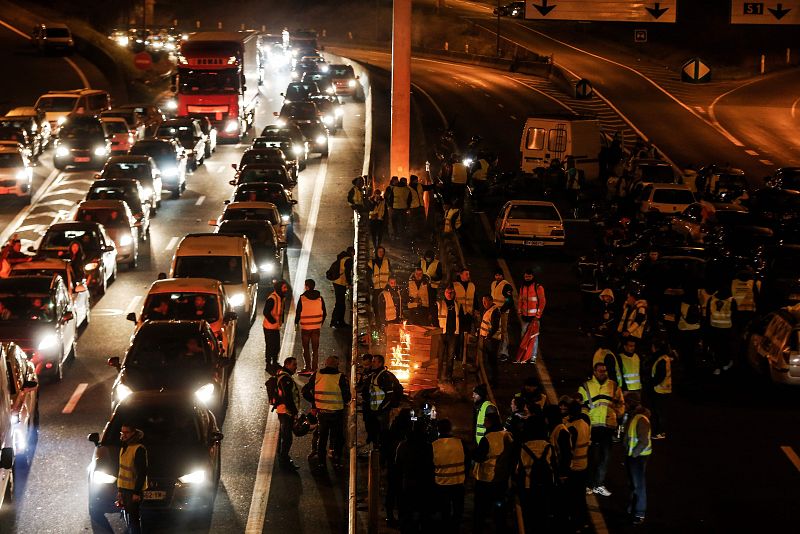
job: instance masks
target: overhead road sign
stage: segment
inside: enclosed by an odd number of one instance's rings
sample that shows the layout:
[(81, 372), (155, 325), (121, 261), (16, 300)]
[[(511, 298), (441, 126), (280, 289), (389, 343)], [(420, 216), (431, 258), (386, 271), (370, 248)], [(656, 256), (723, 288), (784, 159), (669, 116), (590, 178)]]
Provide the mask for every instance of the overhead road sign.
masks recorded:
[(683, 82), (694, 83), (708, 83), (711, 79), (711, 69), (701, 58), (693, 58), (682, 65), (681, 74), (681, 79)]
[(779, 2), (774, 0), (770, 1), (755, 2), (740, 0), (731, 0), (731, 24), (740, 24), (779, 25), (796, 25), (800, 24), (800, 0), (791, 0)]
[(675, 23), (677, 12), (677, 0), (651, 1), (599, 0), (526, 0), (525, 19), (542, 20), (612, 21), (629, 22)]

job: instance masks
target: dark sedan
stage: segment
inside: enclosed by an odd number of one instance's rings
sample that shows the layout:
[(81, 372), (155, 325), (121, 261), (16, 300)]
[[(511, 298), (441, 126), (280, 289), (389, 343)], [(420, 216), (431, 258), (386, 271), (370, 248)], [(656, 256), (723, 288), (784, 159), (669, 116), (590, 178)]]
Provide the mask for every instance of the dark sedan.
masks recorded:
[(100, 168), (106, 161), (110, 154), (111, 148), (111, 143), (106, 137), (100, 119), (93, 116), (82, 116), (76, 115), (68, 118), (64, 124), (60, 127), (55, 146), (54, 165), (57, 169), (62, 170), (70, 166), (75, 167), (83, 166), (96, 168)]
[(280, 184), (287, 189), (293, 188), (295, 184), (285, 167), (279, 164), (249, 164), (239, 167), (234, 179), (229, 182), (232, 185), (237, 186), (244, 183), (271, 182)]
[(260, 272), (265, 276), (265, 281), (283, 277), (285, 252), (285, 244), (280, 239), (274, 227), (268, 220), (226, 220), (221, 222), (215, 232), (221, 234), (245, 235), (250, 242)]
[(291, 195), (281, 184), (273, 182), (256, 182), (254, 183), (244, 183), (236, 187), (229, 202), (252, 201), (258, 201), (269, 202), (275, 204), (280, 212), (284, 223), (290, 223), (293, 218), (293, 206), (297, 204), (297, 201), (291, 198)]
[(187, 164), (185, 150), (175, 139), (147, 139), (136, 143), (129, 151), (129, 155), (141, 155), (150, 156), (155, 162), (161, 172), (162, 187), (171, 191), (174, 198), (178, 198), (186, 188), (186, 170)]

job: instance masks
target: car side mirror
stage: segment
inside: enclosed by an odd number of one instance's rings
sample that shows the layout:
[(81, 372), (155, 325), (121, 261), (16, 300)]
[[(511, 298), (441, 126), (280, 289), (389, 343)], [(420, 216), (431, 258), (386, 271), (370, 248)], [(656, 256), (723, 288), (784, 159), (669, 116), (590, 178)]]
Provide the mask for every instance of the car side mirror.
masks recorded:
[(36, 380), (25, 380), (23, 383), (22, 389), (25, 390), (29, 390), (34, 389), (38, 387), (38, 381)]
[(62, 317), (62, 323), (66, 323), (74, 319), (74, 313), (71, 311), (67, 311)]
[(229, 183), (230, 185), (235, 186), (236, 184), (236, 180), (230, 180)]
[(103, 249), (105, 253), (106, 252), (111, 252), (115, 250), (115, 247), (112, 245), (108, 245)]
[(211, 219), (208, 221), (208, 225), (211, 226), (216, 226), (217, 224), (217, 219)]
[(297, 200), (293, 199), (291, 199), (290, 202), (292, 205), (296, 205), (298, 202)]
[(99, 447), (100, 438), (99, 433), (95, 432), (88, 434), (87, 438), (90, 442), (94, 443), (96, 447)]
[(285, 97), (285, 94), (284, 93), (280, 93), (281, 98), (282, 97)]
[(121, 367), (121, 365), (120, 358), (115, 356), (116, 357), (109, 357), (107, 361), (107, 365), (116, 368), (118, 371)]
[(84, 284), (80, 283), (75, 286), (74, 291), (77, 293), (87, 292), (87, 288)]
[(137, 322), (137, 318), (135, 312), (131, 312), (127, 314), (126, 319), (127, 320), (135, 323)]
[(12, 469), (14, 462), (14, 449), (11, 447), (4, 447), (0, 452), (0, 468), (5, 469)]
[(279, 112), (273, 112), (273, 116), (277, 117), (279, 116)]
[(223, 320), (227, 322), (234, 321), (238, 320), (238, 314), (233, 311), (229, 311), (224, 314)]
[(236, 171), (238, 171), (238, 166), (234, 163), (232, 163), (231, 166), (232, 169)]
[(224, 435), (222, 432), (216, 431), (217, 432), (212, 432), (211, 438), (212, 442), (216, 442), (216, 443), (220, 442), (224, 439)]

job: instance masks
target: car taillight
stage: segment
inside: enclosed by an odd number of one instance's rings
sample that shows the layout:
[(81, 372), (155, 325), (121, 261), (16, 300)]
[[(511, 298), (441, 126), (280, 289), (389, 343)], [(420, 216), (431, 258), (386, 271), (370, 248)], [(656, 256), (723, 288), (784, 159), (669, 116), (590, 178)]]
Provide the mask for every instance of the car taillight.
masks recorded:
[(504, 231), (505, 234), (519, 234), (519, 229), (517, 228), (505, 228)]
[(564, 230), (562, 229), (552, 229), (551, 232), (551, 236), (563, 236), (564, 234)]

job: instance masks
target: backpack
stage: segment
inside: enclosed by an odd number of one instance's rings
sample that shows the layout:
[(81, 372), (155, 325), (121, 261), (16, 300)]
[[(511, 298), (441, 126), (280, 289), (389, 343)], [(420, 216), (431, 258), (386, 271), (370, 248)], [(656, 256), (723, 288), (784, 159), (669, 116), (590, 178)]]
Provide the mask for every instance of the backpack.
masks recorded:
[(265, 382), (268, 397), (268, 401), (273, 410), (276, 408), (279, 400), (279, 395), (278, 380), (277, 375), (272, 375), (267, 379), (266, 384)]
[(330, 281), (334, 281), (338, 279), (341, 275), (339, 266), (340, 260), (338, 257), (330, 266), (328, 270), (327, 270), (325, 274), (326, 278)]
[(541, 456), (537, 456), (524, 442), (521, 446), (524, 451), (531, 457), (533, 461), (531, 466), (530, 479), (532, 487), (537, 487), (550, 486), (554, 484), (555, 478), (553, 470), (550, 464), (546, 459), (548, 452), (551, 452), (553, 448), (551, 444), (547, 444), (542, 452)]
[(693, 325), (699, 324), (701, 321), (701, 314), (699, 305), (695, 304), (689, 304), (686, 313), (684, 317), (684, 321), (688, 324)]

